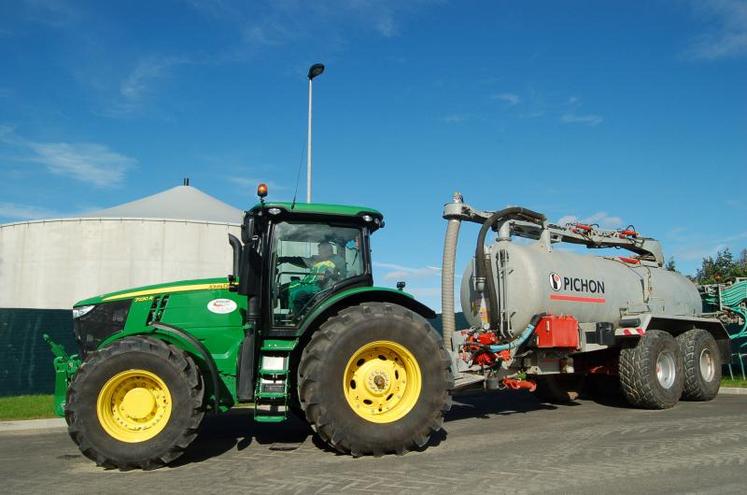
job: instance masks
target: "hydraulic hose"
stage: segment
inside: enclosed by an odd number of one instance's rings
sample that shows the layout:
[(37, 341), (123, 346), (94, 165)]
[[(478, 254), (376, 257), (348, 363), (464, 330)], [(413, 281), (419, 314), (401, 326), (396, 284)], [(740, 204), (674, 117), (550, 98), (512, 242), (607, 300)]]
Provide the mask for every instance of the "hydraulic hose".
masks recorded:
[(454, 282), (455, 262), (457, 243), (461, 222), (458, 218), (452, 218), (448, 220), (444, 246), (442, 265), (441, 300), (442, 298), (442, 332), (444, 345), (447, 351), (453, 351), (453, 334), (455, 330), (454, 295)]
[(511, 350), (517, 348), (521, 345), (531, 336), (539, 321), (542, 317), (546, 316), (546, 313), (541, 313), (534, 316), (525, 330), (514, 340), (506, 344), (494, 345), (489, 346), (490, 352), (497, 352), (505, 350)]
[(544, 215), (522, 207), (510, 207), (494, 213), (485, 221), (480, 230), (478, 235), (475, 256), (475, 275), (478, 288), (478, 292), (484, 295), (485, 289), (485, 284), (487, 284), (486, 310), (490, 329), (494, 330), (498, 327), (497, 297), (494, 279), (488, 267), (489, 262), (486, 258), (485, 253), (485, 239), (488, 231), (501, 220), (511, 218), (528, 221), (542, 225), (546, 219)]

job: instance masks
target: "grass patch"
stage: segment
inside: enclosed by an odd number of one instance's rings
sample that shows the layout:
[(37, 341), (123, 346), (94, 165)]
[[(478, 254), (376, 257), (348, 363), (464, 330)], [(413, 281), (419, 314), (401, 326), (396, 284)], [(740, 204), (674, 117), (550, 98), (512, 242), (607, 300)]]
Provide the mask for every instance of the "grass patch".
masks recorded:
[(731, 379), (729, 378), (722, 378), (722, 380), (721, 385), (725, 387), (747, 387), (747, 380), (744, 380), (740, 378)]
[(54, 413), (54, 395), (22, 395), (24, 396), (4, 397), (0, 397), (0, 420), (17, 420), (47, 418), (57, 417)]

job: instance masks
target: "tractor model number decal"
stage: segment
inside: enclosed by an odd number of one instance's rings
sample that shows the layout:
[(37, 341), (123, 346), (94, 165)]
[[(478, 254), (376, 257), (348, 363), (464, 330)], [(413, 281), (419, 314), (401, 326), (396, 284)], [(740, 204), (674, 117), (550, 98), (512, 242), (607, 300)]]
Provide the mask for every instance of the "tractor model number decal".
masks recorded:
[(207, 304), (207, 309), (211, 312), (218, 314), (229, 314), (237, 309), (237, 305), (235, 301), (228, 299), (221, 298), (212, 300)]

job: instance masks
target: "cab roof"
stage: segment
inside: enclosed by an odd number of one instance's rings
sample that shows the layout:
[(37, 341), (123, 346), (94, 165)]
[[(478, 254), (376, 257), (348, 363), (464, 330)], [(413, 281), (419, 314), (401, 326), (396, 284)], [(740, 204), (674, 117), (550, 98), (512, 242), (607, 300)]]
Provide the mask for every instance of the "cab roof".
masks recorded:
[(312, 216), (324, 216), (355, 217), (360, 218), (366, 215), (379, 220), (378, 225), (383, 219), (383, 214), (375, 209), (362, 206), (315, 203), (268, 202), (267, 202), (263, 205), (260, 203), (254, 205), (247, 213), (253, 214), (263, 207), (267, 212), (274, 208), (282, 210), (276, 214), (282, 213), (285, 216), (305, 215)]

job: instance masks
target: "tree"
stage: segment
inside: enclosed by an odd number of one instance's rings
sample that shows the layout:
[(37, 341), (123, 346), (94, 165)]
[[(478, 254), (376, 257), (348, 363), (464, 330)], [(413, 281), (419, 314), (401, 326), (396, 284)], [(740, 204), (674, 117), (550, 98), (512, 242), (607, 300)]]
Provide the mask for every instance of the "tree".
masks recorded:
[(668, 261), (665, 264), (665, 269), (669, 271), (675, 272), (677, 271), (675, 262), (674, 257), (670, 257)]
[(740, 253), (739, 259), (735, 261), (734, 256), (728, 248), (725, 248), (717, 252), (715, 259), (709, 256), (703, 259), (701, 267), (697, 271), (695, 279), (698, 283), (703, 284), (726, 283), (731, 281), (738, 277), (747, 277), (747, 249), (743, 249)]

